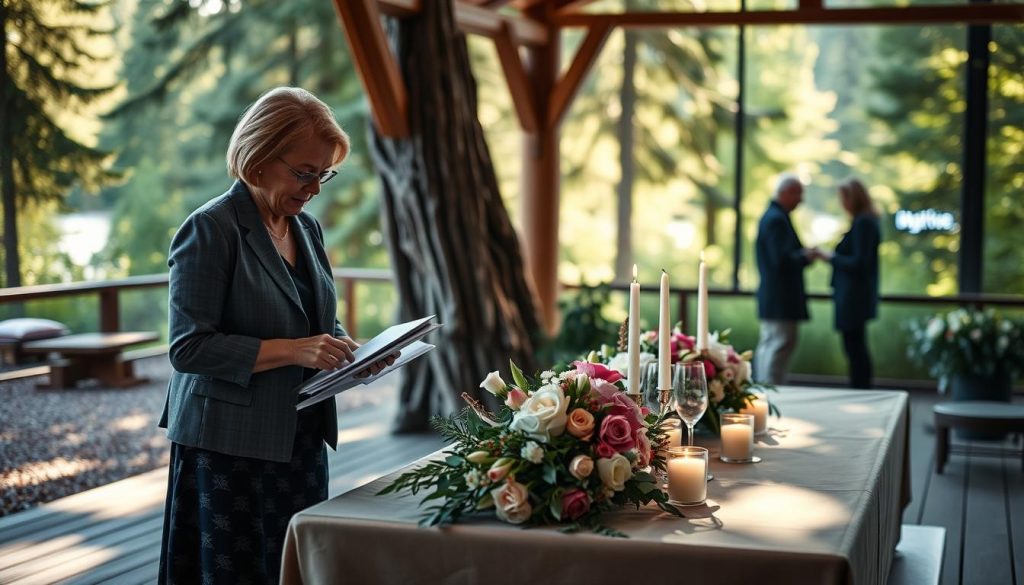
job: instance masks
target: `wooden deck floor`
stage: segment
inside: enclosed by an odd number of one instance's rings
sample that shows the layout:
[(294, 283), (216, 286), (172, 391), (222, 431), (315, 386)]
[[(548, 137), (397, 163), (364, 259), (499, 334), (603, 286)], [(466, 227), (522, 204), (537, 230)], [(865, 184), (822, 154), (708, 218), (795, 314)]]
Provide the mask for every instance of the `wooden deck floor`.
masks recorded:
[[(42, 583), (152, 583), (156, 576), (166, 472), (161, 469), (0, 519), (0, 584), (23, 585)], [(1024, 577), (1024, 473), (1019, 456), (997, 457), (953, 454), (943, 475), (935, 474), (931, 408), (938, 398), (929, 392), (911, 394), (911, 457), (913, 500), (904, 515), (904, 524), (942, 526), (947, 530), (941, 585), (1018, 585)], [(368, 406), (341, 416), (341, 445), (336, 453), (330, 452), (331, 477), (330, 494), (335, 495), (372, 480), (438, 448), (441, 440), (432, 436), (393, 436), (387, 433), (394, 403), (379, 406)]]

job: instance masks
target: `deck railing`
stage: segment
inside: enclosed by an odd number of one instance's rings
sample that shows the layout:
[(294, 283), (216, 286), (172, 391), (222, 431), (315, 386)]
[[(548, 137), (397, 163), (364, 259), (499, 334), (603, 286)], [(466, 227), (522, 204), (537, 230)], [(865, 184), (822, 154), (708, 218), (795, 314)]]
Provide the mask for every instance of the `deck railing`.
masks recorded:
[[(121, 331), (120, 306), (120, 293), (127, 290), (147, 288), (167, 288), (168, 274), (154, 274), (112, 280), (39, 285), (0, 289), (0, 305), (40, 299), (90, 295), (98, 296), (99, 327), (102, 332)], [(339, 297), (345, 301), (343, 323), (352, 337), (359, 338), (359, 307), (356, 291), (360, 283), (384, 283), (394, 279), (389, 269), (353, 268), (334, 268), (333, 275), (339, 287)], [(1024, 310), (1024, 296), (980, 294), (964, 294), (936, 297), (906, 294), (881, 295), (880, 303), (887, 304), (930, 306), (967, 306), (996, 307), (1015, 310)], [(687, 315), (691, 297), (696, 296), (696, 288), (677, 288), (672, 291), (679, 315)], [(753, 291), (724, 289), (709, 289), (709, 297), (753, 298)], [(811, 293), (807, 297), (813, 301), (831, 301), (831, 294)], [(614, 283), (606, 286), (615, 291), (628, 291), (628, 283)], [(641, 291), (647, 294), (657, 294), (657, 287), (649, 286)], [(807, 381), (827, 383), (825, 378), (815, 377)], [(583, 288), (577, 285), (563, 285), (566, 290)], [(917, 381), (901, 381), (911, 386), (917, 385)]]

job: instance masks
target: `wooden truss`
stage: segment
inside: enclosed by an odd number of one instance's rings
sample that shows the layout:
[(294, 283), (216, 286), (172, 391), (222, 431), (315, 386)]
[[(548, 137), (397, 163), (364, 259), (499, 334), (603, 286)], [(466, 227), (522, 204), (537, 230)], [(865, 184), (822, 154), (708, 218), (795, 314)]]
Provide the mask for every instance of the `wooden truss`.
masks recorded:
[[(552, 331), (558, 327), (557, 309), (558, 173), (558, 127), (613, 28), (667, 28), (693, 26), (828, 24), (987, 24), (1024, 22), (1024, 4), (985, 4), (855, 8), (828, 8), (819, 0), (799, 0), (796, 9), (771, 11), (594, 13), (583, 10), (593, 0), (455, 0), (455, 20), (462, 31), (490, 38), (495, 46), (524, 136), (522, 187), (524, 252), (546, 326)], [(380, 15), (406, 17), (418, 13), (422, 0), (333, 0), (370, 103), (375, 123), (382, 134), (393, 137), (408, 136), (407, 93), (381, 28)], [(561, 74), (558, 61), (561, 29), (584, 28), (587, 34), (568, 68)]]

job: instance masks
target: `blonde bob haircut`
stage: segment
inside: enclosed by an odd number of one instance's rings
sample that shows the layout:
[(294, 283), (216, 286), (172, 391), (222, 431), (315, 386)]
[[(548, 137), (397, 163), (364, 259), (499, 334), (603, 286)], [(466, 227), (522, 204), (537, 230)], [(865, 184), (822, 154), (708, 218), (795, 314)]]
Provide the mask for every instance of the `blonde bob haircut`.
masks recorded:
[(349, 137), (339, 125), (329, 107), (306, 89), (291, 87), (277, 87), (266, 92), (243, 113), (232, 134), (227, 152), (227, 167), (230, 176), (252, 185), (259, 166), (292, 149), (297, 144), (314, 136), (335, 146), (331, 167), (345, 160), (350, 148)]
[(850, 212), (854, 216), (865, 213), (878, 217), (878, 213), (873, 204), (866, 188), (862, 182), (855, 178), (849, 178), (840, 183), (838, 187), (842, 201), (846, 203)]

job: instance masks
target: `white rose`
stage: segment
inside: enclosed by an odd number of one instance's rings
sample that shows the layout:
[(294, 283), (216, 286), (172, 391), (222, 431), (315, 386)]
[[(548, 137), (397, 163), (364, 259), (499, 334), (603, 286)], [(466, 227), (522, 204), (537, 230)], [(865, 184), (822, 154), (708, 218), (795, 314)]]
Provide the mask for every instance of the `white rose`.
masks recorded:
[(513, 524), (520, 524), (526, 521), (532, 513), (532, 508), (529, 502), (529, 496), (527, 488), (514, 480), (510, 479), (505, 483), (491, 492), (497, 517), (501, 520)]
[(506, 384), (500, 376), (498, 371), (494, 371), (489, 373), (485, 379), (481, 382), (480, 387), (496, 396), (503, 397), (505, 393)]
[(715, 365), (720, 367), (727, 363), (729, 352), (731, 346), (720, 343), (717, 338), (717, 332), (709, 336), (708, 356)]
[(628, 352), (619, 352), (609, 360), (607, 365), (609, 368), (617, 371), (626, 376), (627, 374), (629, 359)]
[(597, 461), (597, 465), (599, 476), (604, 486), (609, 489), (615, 491), (620, 491), (624, 488), (625, 482), (629, 480), (632, 476), (631, 464), (627, 458), (620, 454), (616, 454), (610, 458), (602, 458)]
[(543, 460), (544, 454), (543, 448), (537, 443), (533, 441), (528, 441), (521, 449), (520, 454), (523, 458), (532, 463), (537, 464)]
[(752, 374), (752, 370), (750, 362), (745, 360), (742, 360), (739, 365), (739, 373), (738, 378), (741, 382), (751, 380)]
[(936, 339), (943, 333), (945, 326), (944, 321), (938, 318), (933, 318), (929, 320), (925, 333), (928, 338)]
[(567, 420), (567, 412), (568, 402), (560, 386), (554, 385), (543, 386), (528, 397), (519, 410), (514, 416), (510, 428), (514, 430), (522, 431), (537, 441), (546, 442), (552, 437), (559, 436), (564, 432)]

